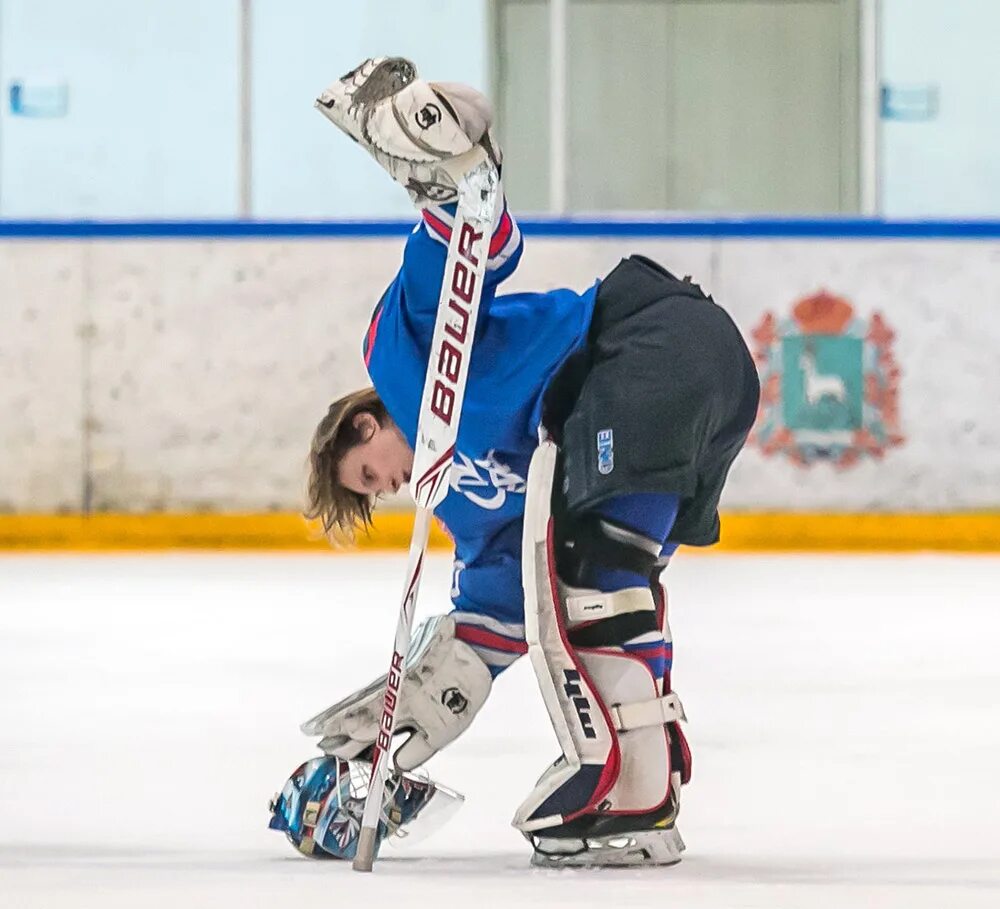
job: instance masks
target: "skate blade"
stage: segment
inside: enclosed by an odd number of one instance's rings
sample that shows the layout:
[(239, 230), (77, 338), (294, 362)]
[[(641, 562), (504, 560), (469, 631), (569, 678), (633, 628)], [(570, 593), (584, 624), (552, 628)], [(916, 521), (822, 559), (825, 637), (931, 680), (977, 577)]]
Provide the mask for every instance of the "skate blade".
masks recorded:
[(536, 839), (536, 848), (531, 861), (532, 866), (549, 868), (562, 867), (631, 867), (651, 865), (667, 866), (679, 863), (686, 847), (676, 827), (668, 830), (648, 831), (626, 834), (601, 840)]

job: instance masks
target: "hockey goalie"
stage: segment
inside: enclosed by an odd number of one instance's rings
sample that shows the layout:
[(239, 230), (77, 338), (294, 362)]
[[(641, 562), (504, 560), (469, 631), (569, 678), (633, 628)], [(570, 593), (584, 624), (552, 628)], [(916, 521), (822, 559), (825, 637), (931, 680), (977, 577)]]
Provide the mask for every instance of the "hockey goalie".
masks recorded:
[[(421, 774), (421, 765), (467, 730), (507, 666), (528, 653), (554, 731), (557, 757), (517, 809), (512, 823), (531, 843), (533, 864), (548, 866), (672, 865), (685, 849), (677, 827), (681, 788), (691, 777), (691, 756), (682, 727), (685, 712), (671, 682), (672, 646), (661, 574), (678, 545), (708, 546), (719, 540), (718, 503), (729, 468), (743, 445), (756, 414), (759, 389), (755, 365), (732, 318), (693, 282), (640, 255), (631, 255), (585, 289), (500, 294), (500, 284), (518, 268), (524, 241), (505, 199), (496, 210), (449, 494), (435, 512), (456, 544), (452, 612), (425, 621), (413, 635), (403, 673), (393, 774), (383, 804), (380, 842), (451, 811), (460, 798)], [(316, 107), (405, 188), (419, 211), (419, 222), (406, 241), (401, 268), (375, 307), (361, 346), (371, 385), (333, 401), (314, 433), (307, 514), (343, 540), (368, 524), (379, 496), (399, 491), (410, 480), (423, 385), (459, 182), (468, 169), (486, 161), (503, 168), (487, 99), (468, 86), (423, 81), (411, 63), (398, 57), (367, 60), (321, 93)], [(272, 825), (310, 856), (349, 858), (354, 855), (366, 759), (370, 759), (382, 713), (384, 677), (353, 693), (302, 725), (323, 752), (294, 773), (272, 805)]]

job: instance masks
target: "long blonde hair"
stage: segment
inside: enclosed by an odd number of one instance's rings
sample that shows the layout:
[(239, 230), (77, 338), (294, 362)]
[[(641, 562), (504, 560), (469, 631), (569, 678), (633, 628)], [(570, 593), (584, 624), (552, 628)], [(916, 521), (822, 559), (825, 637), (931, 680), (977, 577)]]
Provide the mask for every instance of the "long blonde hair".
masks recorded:
[(344, 454), (352, 447), (366, 440), (365, 429), (354, 426), (354, 418), (360, 413), (369, 412), (382, 427), (389, 420), (386, 408), (372, 386), (348, 394), (333, 402), (318, 425), (313, 437), (309, 458), (310, 469), (307, 490), (307, 506), (304, 512), (306, 518), (320, 521), (325, 535), (333, 541), (353, 542), (358, 528), (367, 531), (371, 525), (376, 496), (358, 493), (348, 489), (341, 484), (339, 476), (339, 463)]

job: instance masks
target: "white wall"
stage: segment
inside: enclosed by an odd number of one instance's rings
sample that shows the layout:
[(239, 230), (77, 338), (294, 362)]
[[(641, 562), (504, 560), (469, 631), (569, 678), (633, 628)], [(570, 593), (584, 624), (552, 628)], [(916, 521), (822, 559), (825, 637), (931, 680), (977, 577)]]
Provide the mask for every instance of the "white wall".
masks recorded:
[[(331, 399), (366, 383), (359, 349), (370, 311), (399, 264), (400, 237), (365, 240), (239, 241), (4, 241), (0, 251), (0, 511), (44, 511), (90, 507), (106, 511), (295, 509), (300, 506), (304, 461), (313, 428)], [(1000, 345), (1000, 242), (557, 239), (529, 238), (525, 258), (509, 289), (587, 285), (629, 252), (644, 252), (701, 281), (750, 333), (767, 311), (786, 318), (794, 301), (824, 289), (849, 299), (860, 318), (879, 311), (897, 334), (895, 352), (901, 368), (900, 407), (904, 445), (844, 471), (822, 463), (807, 469), (751, 448), (740, 457), (724, 500), (730, 508), (929, 511), (1000, 506), (1000, 391), (996, 358)]]
[[(239, 0), (0, 0), (0, 216), (7, 218), (233, 218), (239, 213)], [(490, 90), (489, 1), (476, 0), (253, 0), (252, 126), (253, 146), (253, 215), (260, 218), (387, 217), (406, 213), (406, 202), (359, 151), (341, 140), (310, 105), (317, 92), (365, 56), (391, 52), (414, 57), (427, 77), (463, 81)], [(1000, 57), (995, 46), (1000, 29), (1000, 4), (993, 0), (881, 0), (881, 77), (890, 87), (927, 86), (938, 89), (941, 110), (927, 122), (881, 121), (881, 211), (890, 216), (1000, 216)], [(14, 81), (68, 87), (67, 116), (46, 120), (12, 115), (8, 91)]]
[(253, 215), (265, 218), (380, 217), (410, 214), (408, 199), (365, 154), (341, 136), (312, 106), (315, 97), (328, 85), (366, 57), (385, 55), (406, 56), (418, 62), (421, 75), (429, 79), (464, 82), (488, 93), (487, 0), (388, 0), (332, 3), (328, 0), (253, 0), (254, 65), (253, 70)]
[(881, 184), (882, 212), (890, 216), (1000, 216), (1000, 54), (997, 50), (997, 37), (1000, 33), (1000, 4), (993, 0), (882, 0), (881, 65), (883, 84), (892, 87), (930, 87), (938, 90), (940, 108), (936, 118), (921, 122), (882, 120)]
[[(0, 215), (5, 218), (233, 218), (239, 214), (240, 0), (91, 0), (0, 0)], [(380, 170), (312, 108), (313, 100), (324, 87), (366, 57), (390, 53), (413, 57), (427, 78), (466, 82), (488, 91), (487, 0), (254, 0), (252, 7), (252, 176), (253, 216), (265, 218), (380, 217), (408, 213), (408, 202)], [(65, 116), (44, 119), (11, 114), (10, 83), (23, 81), (33, 87), (65, 84), (69, 105)]]
[[(117, 0), (71, 3), (62, 0), (1, 0), (0, 17), (0, 210), (6, 218), (86, 217), (225, 217), (235, 215), (238, 199), (237, 146), (237, 0), (171, 0), (170, 4)], [(64, 83), (69, 94), (67, 115), (51, 119), (11, 115), (10, 83), (23, 80), (30, 86)]]

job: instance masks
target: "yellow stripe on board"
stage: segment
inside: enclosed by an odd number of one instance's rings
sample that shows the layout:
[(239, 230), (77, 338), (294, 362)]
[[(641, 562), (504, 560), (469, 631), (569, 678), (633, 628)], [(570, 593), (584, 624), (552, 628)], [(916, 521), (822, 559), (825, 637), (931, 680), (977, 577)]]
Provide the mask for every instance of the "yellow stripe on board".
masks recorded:
[[(322, 536), (318, 527), (294, 513), (202, 514), (155, 513), (138, 515), (125, 514), (67, 515), (0, 515), (0, 549), (89, 551), (108, 550), (220, 549), (225, 550), (294, 550), (324, 552), (351, 551), (342, 547), (332, 547)], [(381, 514), (371, 535), (358, 534), (356, 549), (408, 548), (412, 526), (412, 513)], [(451, 544), (437, 526), (431, 532), (431, 547), (444, 549)]]
[[(294, 550), (332, 553), (352, 550), (331, 548), (309, 524), (296, 514), (273, 513), (269, 514), (101, 514), (85, 517), (74, 515), (0, 515), (0, 551), (97, 551), (193, 549), (208, 550)], [(712, 551), (905, 551), (934, 550), (976, 552), (1000, 552), (1000, 512), (929, 514), (754, 513), (724, 514), (722, 542)], [(407, 549), (412, 529), (412, 512), (391, 512), (378, 515), (371, 536), (359, 536), (357, 549)], [(449, 550), (448, 538), (436, 524), (431, 531), (431, 548)]]

